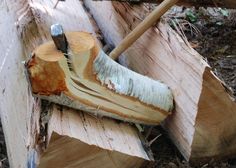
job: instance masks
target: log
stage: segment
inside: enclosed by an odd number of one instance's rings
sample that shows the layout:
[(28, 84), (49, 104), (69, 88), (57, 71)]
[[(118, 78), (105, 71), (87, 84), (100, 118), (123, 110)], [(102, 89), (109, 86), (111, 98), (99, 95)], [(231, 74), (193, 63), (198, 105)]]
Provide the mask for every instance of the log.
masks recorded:
[[(42, 117), (43, 114), (39, 99), (32, 97), (31, 91), (24, 72), (24, 67), (22, 61), (28, 59), (28, 57), (37, 46), (51, 39), (49, 31), (50, 25), (56, 22), (61, 23), (66, 31), (86, 31), (91, 33), (96, 36), (95, 29), (92, 25), (80, 1), (74, 0), (64, 2), (58, 4), (56, 9), (53, 9), (54, 4), (49, 1), (32, 0), (29, 5), (27, 0), (16, 1), (1, 1), (0, 20), (0, 31), (1, 35), (0, 56), (1, 60), (3, 60), (0, 64), (0, 109), (1, 119), (6, 140), (8, 156), (9, 157), (10, 167), (17, 167), (21, 168), (30, 167), (51, 167), (55, 165), (57, 167), (72, 166), (77, 167), (85, 164), (89, 167), (103, 167), (102, 163), (108, 167), (140, 167), (144, 162), (152, 160), (150, 153), (142, 146), (143, 142), (137, 130), (131, 125), (123, 123), (117, 123), (117, 121), (110, 119), (92, 117), (80, 111), (75, 111), (71, 109), (54, 107), (46, 113), (46, 117)], [(65, 150), (68, 157), (65, 157)], [(114, 157), (119, 158), (115, 161)], [(85, 151), (88, 154), (84, 155)]]
[[(212, 71), (210, 67), (196, 51), (192, 49), (188, 43), (183, 41), (178, 34), (170, 28), (167, 24), (161, 22), (149, 30), (128, 49), (119, 59), (122, 64), (139, 73), (144, 74), (154, 79), (159, 79), (168, 85), (171, 89), (174, 95), (175, 105), (175, 110), (162, 125), (168, 131), (169, 135), (184, 157), (188, 160), (208, 159), (214, 157), (222, 158), (228, 156), (233, 156), (236, 152), (236, 106), (235, 99), (231, 97), (224, 85), (216, 76)], [(114, 46), (118, 45), (125, 36), (145, 18), (149, 11), (144, 5), (129, 5), (128, 3), (114, 2), (97, 2), (89, 0), (84, 2), (86, 6), (96, 21), (102, 32), (107, 42)], [(108, 25), (103, 21), (109, 21)]]
[[(131, 122), (150, 124), (158, 124), (165, 119), (173, 108), (173, 98), (170, 90), (162, 83), (158, 82), (136, 73), (120, 65), (114, 61), (99, 48), (94, 39), (89, 33), (83, 32), (69, 32), (65, 34), (68, 42), (68, 53), (64, 56), (62, 52), (57, 49), (52, 41), (45, 43), (34, 50), (31, 59), (26, 63), (26, 67), (29, 73), (29, 77), (32, 88), (32, 92), (37, 96), (59, 104), (65, 105), (73, 108), (87, 111), (95, 115), (106, 116)], [(62, 50), (66, 50), (64, 46)]]
[(143, 147), (136, 129), (127, 124), (115, 122), (113, 120), (105, 118), (102, 119), (96, 118), (85, 113), (65, 108), (62, 109), (58, 106), (53, 106), (51, 110), (52, 115), (48, 123), (48, 143), (47, 148), (40, 158), (38, 167), (42, 168), (49, 167), (87, 167), (91, 168), (102, 167), (123, 167), (125, 168), (140, 167), (144, 164), (144, 160), (150, 160), (150, 159)]

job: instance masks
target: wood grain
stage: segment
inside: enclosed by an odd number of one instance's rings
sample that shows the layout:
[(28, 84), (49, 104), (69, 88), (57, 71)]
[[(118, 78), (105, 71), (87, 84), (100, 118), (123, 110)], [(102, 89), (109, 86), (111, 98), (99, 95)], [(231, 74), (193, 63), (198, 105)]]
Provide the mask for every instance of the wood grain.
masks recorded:
[[(16, 1), (1, 1), (0, 4), (1, 9), (0, 12), (0, 30), (1, 34), (0, 43), (0, 57), (2, 61), (0, 65), (0, 110), (1, 118), (6, 139), (9, 161), (11, 167), (17, 167), (21, 168), (30, 167), (34, 167), (39, 163), (41, 155), (43, 151), (39, 145), (39, 140), (40, 128), (39, 124), (40, 110), (40, 102), (32, 97), (30, 88), (24, 73), (24, 66), (22, 61), (26, 60), (32, 51), (39, 45), (51, 39), (49, 31), (51, 24), (58, 22), (62, 24), (65, 30), (87, 31), (93, 33), (96, 37), (96, 34), (89, 18), (83, 8), (80, 2), (75, 0), (59, 3), (56, 9), (53, 9), (54, 1), (33, 0), (29, 2), (23, 0), (15, 2)], [(119, 152), (119, 148), (116, 149), (117, 153), (113, 155), (120, 155), (120, 160), (115, 161), (120, 164), (127, 161), (133, 163), (132, 160), (136, 160), (138, 165), (146, 159), (146, 155), (142, 155), (144, 151), (141, 146), (136, 146), (136, 153), (139, 149), (139, 159), (135, 156), (133, 157), (134, 154), (123, 150)], [(117, 131), (121, 133), (125, 132), (125, 130), (121, 129), (122, 125), (120, 123), (119, 127), (116, 127)], [(131, 139), (138, 141), (137, 136), (128, 133)], [(104, 151), (104, 146), (99, 147), (91, 146), (100, 151)], [(69, 141), (76, 138), (69, 138), (64, 134), (63, 137)], [(91, 118), (89, 120), (98, 121), (101, 119)], [(86, 143), (82, 143), (86, 149), (89, 145)], [(111, 122), (109, 126), (112, 128), (114, 121), (109, 121)], [(90, 126), (90, 130), (94, 131), (97, 129)], [(80, 141), (76, 140), (79, 148)], [(134, 127), (127, 125), (131, 130)], [(78, 123), (69, 123), (72, 125), (76, 125)], [(58, 125), (62, 124), (60, 119)], [(123, 152), (130, 156), (128, 158)], [(69, 122), (74, 122), (72, 118)], [(133, 129), (133, 133), (137, 132)], [(122, 139), (120, 135), (118, 139)], [(107, 152), (100, 152), (103, 154)], [(45, 164), (45, 159), (43, 163)]]
[[(161, 80), (167, 84), (171, 89), (174, 95), (175, 103), (175, 110), (163, 125), (169, 134), (175, 144), (187, 160), (195, 160), (201, 158), (221, 157), (232, 155), (236, 152), (235, 138), (236, 122), (236, 104), (234, 99), (227, 93), (219, 79), (214, 75), (209, 66), (196, 51), (191, 48), (189, 44), (183, 41), (179, 35), (172, 30), (168, 25), (160, 22), (158, 25), (149, 30), (128, 49), (119, 59), (122, 64), (127, 66), (135, 71), (153, 78)], [(128, 3), (112, 2), (94, 2), (89, 0), (84, 3), (93, 15), (104, 35), (107, 42), (114, 45), (118, 45), (123, 38), (142, 21), (149, 12), (145, 6), (139, 5), (129, 5)], [(108, 21), (112, 24), (104, 24), (104, 20)], [(105, 10), (96, 10), (101, 8)]]
[(91, 168), (100, 167), (124, 167), (126, 168), (139, 167), (144, 163), (144, 159), (149, 160), (149, 158), (143, 149), (142, 144), (137, 133), (136, 129), (127, 124), (115, 122), (112, 120), (106, 118), (100, 119), (81, 112), (64, 108), (62, 111), (59, 106), (54, 106), (52, 110), (52, 115), (49, 124), (48, 134), (49, 138), (48, 147), (45, 153), (41, 156), (39, 167), (87, 167)]

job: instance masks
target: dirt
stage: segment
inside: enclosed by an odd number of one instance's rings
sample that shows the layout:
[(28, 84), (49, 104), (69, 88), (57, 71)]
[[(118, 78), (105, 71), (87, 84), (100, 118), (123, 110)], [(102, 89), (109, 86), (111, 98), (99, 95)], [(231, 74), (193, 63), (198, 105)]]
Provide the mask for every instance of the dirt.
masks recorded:
[(154, 163), (150, 163), (149, 165), (146, 165), (142, 168), (236, 168), (236, 161), (234, 158), (226, 160), (215, 160), (213, 159), (208, 161), (192, 163), (188, 163), (182, 156), (179, 152), (178, 150), (173, 144), (164, 130), (159, 126), (153, 128), (150, 135), (147, 140), (149, 141), (153, 139), (157, 136), (159, 137), (153, 142), (151, 146), (151, 150), (152, 150), (154, 155), (155, 161)]
[(232, 97), (236, 97), (236, 18), (236, 10), (231, 10), (208, 8), (209, 9), (199, 8), (198, 10), (194, 9), (179, 9), (180, 12), (171, 17), (173, 21), (173, 18), (175, 22), (181, 22), (178, 25), (181, 30), (183, 30), (185, 36), (195, 50), (199, 52), (206, 60), (212, 68), (214, 72), (225, 84), (232, 93)]

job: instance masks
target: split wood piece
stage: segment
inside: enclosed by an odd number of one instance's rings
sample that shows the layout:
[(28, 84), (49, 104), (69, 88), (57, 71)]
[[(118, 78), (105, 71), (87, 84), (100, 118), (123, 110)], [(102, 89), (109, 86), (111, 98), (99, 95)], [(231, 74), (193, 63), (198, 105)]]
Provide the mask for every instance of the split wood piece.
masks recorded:
[[(203, 60), (201, 56), (182, 40), (180, 36), (171, 29), (167, 24), (159, 23), (157, 27), (150, 29), (128, 49), (120, 59), (121, 63), (138, 72), (149, 76), (155, 79), (159, 79), (166, 83), (173, 91), (175, 103), (175, 109), (172, 115), (169, 116), (163, 126), (168, 131), (169, 135), (175, 144), (187, 160), (195, 160), (203, 158), (235, 156), (236, 152), (236, 105), (235, 101), (227, 92), (223, 84), (214, 74), (207, 63)], [(113, 2), (97, 2), (90, 0), (83, 2), (94, 17), (97, 23), (104, 35), (107, 42), (111, 44), (118, 45), (127, 34), (138, 25), (149, 11), (145, 6), (139, 5), (131, 6), (127, 3)], [(109, 21), (110, 24), (107, 24), (103, 21)]]
[(120, 44), (116, 46), (116, 47), (109, 55), (111, 58), (115, 60), (116, 59), (130, 46), (146, 31), (155, 23), (156, 23), (159, 18), (175, 4), (178, 0), (164, 0), (161, 4), (156, 7), (156, 9), (151, 12), (138, 26), (122, 40)]
[(52, 115), (48, 123), (48, 142), (46, 151), (39, 157), (39, 168), (54, 167), (85, 167), (92, 168), (105, 167), (110, 168), (114, 167), (125, 168), (141, 167), (146, 162), (150, 159), (143, 147), (138, 135), (136, 129), (128, 124), (114, 122), (114, 120), (108, 119), (102, 119), (94, 118), (86, 113), (64, 108), (62, 111), (60, 106), (55, 106), (50, 110)]
[[(27, 0), (14, 1), (10, 0), (9, 1), (0, 1), (0, 37), (1, 35), (0, 42), (0, 88), (0, 116), (5, 139), (6, 143), (9, 165), (14, 168), (23, 168), (27, 167), (27, 163), (28, 151), (31, 150), (36, 141), (36, 136), (39, 131), (39, 118), (40, 110), (38, 105), (38, 101), (34, 99), (29, 91), (27, 82), (24, 73), (24, 68), (22, 65), (22, 61), (27, 58), (25, 53), (30, 54), (29, 50), (25, 51), (23, 40), (19, 36), (22, 25), (34, 26), (29, 18), (32, 14), (29, 9), (29, 5)], [(38, 42), (32, 37), (25, 41), (34, 41), (34, 44)], [(37, 31), (33, 30), (33, 34), (36, 35)], [(29, 31), (27, 35), (31, 35)]]
[(26, 64), (29, 73), (29, 77), (32, 87), (32, 91), (35, 95), (48, 100), (77, 109), (85, 110), (94, 114), (97, 115), (107, 116), (125, 121), (149, 124), (160, 124), (170, 113), (173, 108), (173, 99), (172, 94), (168, 87), (164, 84), (141, 75), (130, 70), (120, 65), (107, 56), (98, 46), (91, 34), (84, 32), (68, 32), (66, 34), (68, 45), (67, 58), (57, 49), (52, 41), (44, 44), (35, 49), (32, 57)]

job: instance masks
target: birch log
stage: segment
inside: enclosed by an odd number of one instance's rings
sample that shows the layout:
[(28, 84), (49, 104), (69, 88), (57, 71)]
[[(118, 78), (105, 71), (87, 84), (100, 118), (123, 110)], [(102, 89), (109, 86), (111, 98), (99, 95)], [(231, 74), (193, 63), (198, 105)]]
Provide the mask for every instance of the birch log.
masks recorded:
[(173, 108), (173, 99), (172, 94), (168, 87), (162, 83), (136, 73), (120, 65), (113, 60), (100, 49), (91, 34), (84, 32), (67, 32), (66, 36), (68, 43), (68, 59), (64, 56), (62, 52), (57, 50), (57, 49), (52, 41), (44, 44), (40, 46), (33, 51), (32, 58), (27, 62), (26, 67), (28, 69), (30, 82), (32, 86), (32, 92), (36, 95), (54, 102), (68, 106), (77, 109), (81, 109), (92, 113), (96, 115), (103, 115), (126, 121), (150, 124), (158, 124), (166, 118), (169, 113)]
[[(166, 83), (173, 91), (175, 103), (175, 109), (173, 113), (166, 121), (163, 125), (169, 134), (175, 144), (187, 160), (194, 160), (202, 158), (206, 158), (232, 156), (236, 153), (236, 105), (235, 101), (227, 92), (221, 81), (216, 77), (207, 63), (203, 60), (201, 56), (179, 37), (167, 24), (159, 23), (148, 31), (129, 48), (119, 60), (122, 64), (127, 66), (137, 72), (151, 77), (155, 79), (159, 79)], [(118, 45), (123, 38), (135, 27), (142, 21), (150, 11), (144, 6), (132, 5), (131, 7), (128, 3), (114, 2), (97, 2), (89, 0), (84, 2), (86, 6), (95, 19), (103, 34), (107, 42), (113, 45)]]
[[(95, 118), (80, 112), (68, 109), (61, 108), (59, 112), (56, 107), (51, 110), (52, 116), (48, 115), (46, 125), (49, 121), (48, 130), (45, 130), (45, 139), (41, 139), (42, 129), (40, 132), (40, 104), (39, 100), (32, 97), (30, 89), (24, 73), (24, 67), (22, 61), (27, 59), (29, 54), (39, 45), (51, 39), (49, 32), (50, 25), (54, 23), (61, 23), (66, 31), (73, 31), (77, 30), (91, 32), (95, 37), (94, 27), (89, 23), (89, 18), (83, 8), (80, 1), (74, 0), (59, 3), (56, 9), (53, 9), (54, 2), (46, 0), (39, 0), (25, 1), (9, 1), (0, 1), (0, 37), (0, 57), (2, 61), (0, 64), (0, 109), (1, 119), (6, 140), (8, 155), (10, 163), (10, 167), (17, 167), (21, 168), (30, 167), (35, 167), (39, 164), (40, 167), (52, 167), (54, 163), (56, 167), (67, 166), (72, 166), (76, 167), (85, 163), (92, 167), (103, 167), (102, 163), (108, 167), (123, 167), (124, 164), (128, 167), (140, 167), (141, 164), (150, 159), (142, 146), (137, 131), (132, 126), (123, 123), (117, 124), (114, 120)], [(46, 139), (46, 148), (46, 152), (40, 141)], [(65, 150), (70, 158), (62, 158)], [(82, 153), (87, 151), (87, 155), (72, 155)], [(114, 161), (114, 157), (120, 158)], [(88, 150), (94, 152), (89, 153)], [(56, 157), (59, 156), (60, 160)]]

